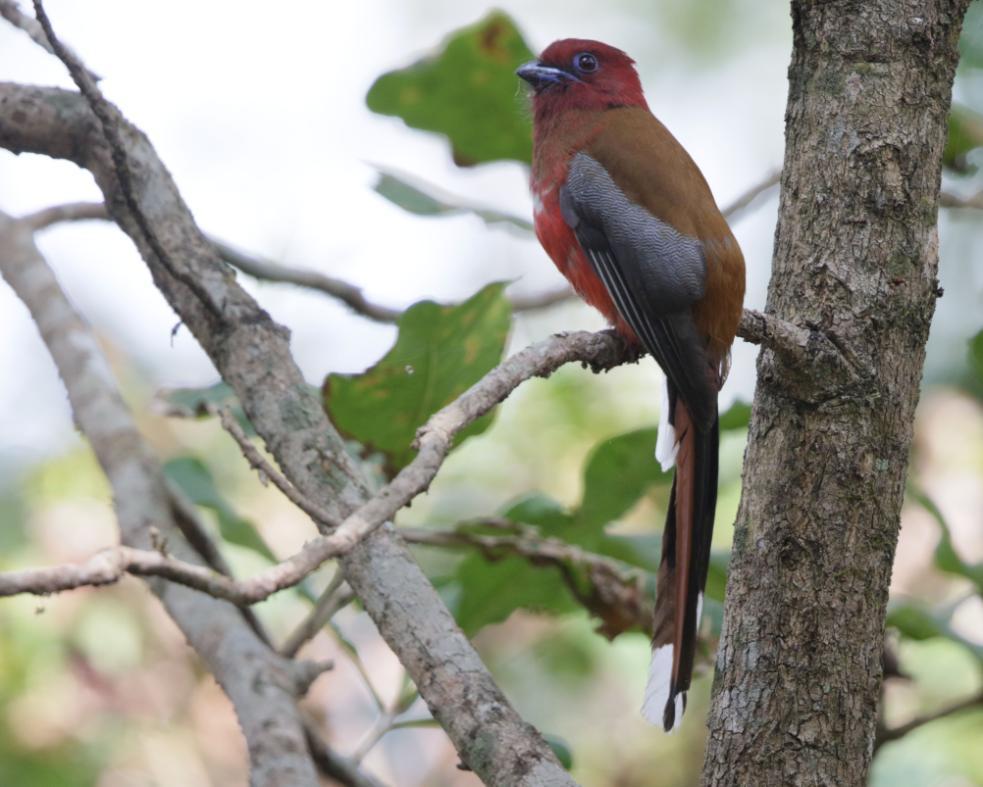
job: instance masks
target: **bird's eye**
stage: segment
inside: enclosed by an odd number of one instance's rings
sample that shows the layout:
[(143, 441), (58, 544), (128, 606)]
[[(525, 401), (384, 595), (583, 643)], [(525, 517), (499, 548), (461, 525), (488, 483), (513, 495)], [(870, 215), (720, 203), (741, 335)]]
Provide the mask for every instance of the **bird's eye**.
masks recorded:
[(596, 56), (588, 52), (582, 52), (574, 56), (573, 63), (575, 69), (583, 73), (591, 73), (596, 71), (599, 66)]

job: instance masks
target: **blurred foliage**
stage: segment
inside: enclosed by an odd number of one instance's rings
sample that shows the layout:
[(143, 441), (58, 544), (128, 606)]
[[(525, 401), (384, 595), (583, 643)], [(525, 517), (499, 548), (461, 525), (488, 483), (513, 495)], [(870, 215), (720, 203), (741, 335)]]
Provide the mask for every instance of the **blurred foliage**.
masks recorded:
[[(456, 398), (493, 368), (501, 358), (511, 323), (510, 305), (503, 293), (505, 284), (490, 284), (460, 305), (444, 306), (428, 301), (415, 304), (401, 315), (398, 322), (399, 334), (395, 345), (378, 363), (364, 373), (356, 375), (331, 374), (325, 381), (323, 391), (325, 406), (333, 422), (345, 436), (360, 441), (368, 450), (385, 454), (390, 472), (397, 471), (409, 462), (415, 453), (412, 445), (417, 430), (433, 414)], [(489, 414), (463, 430), (456, 438), (456, 444), (485, 430), (493, 417)]]
[(428, 184), (424, 184), (418, 179), (394, 172), (380, 169), (379, 177), (374, 187), (376, 192), (394, 204), (415, 215), (432, 217), (458, 215), (469, 213), (475, 215), (490, 225), (504, 224), (528, 234), (533, 232), (533, 224), (526, 219), (496, 210), (468, 204), (465, 200), (454, 195), (440, 194), (438, 187)]
[(504, 159), (529, 162), (531, 155), (531, 126), (527, 116), (517, 111), (514, 99), (516, 92), (515, 68), (534, 56), (513, 21), (504, 13), (494, 12), (476, 24), (455, 32), (443, 43), (438, 52), (408, 67), (384, 74), (372, 85), (367, 97), (368, 107), (378, 113), (399, 116), (411, 127), (442, 133), (448, 137), (456, 164), (463, 166)]
[(976, 375), (979, 383), (983, 384), (983, 330), (981, 330), (971, 339), (969, 348), (970, 358), (970, 364)]
[(548, 734), (543, 735), (546, 741), (561, 764), (566, 770), (570, 770), (573, 766), (573, 753), (568, 743), (559, 736)]
[(256, 553), (271, 562), (276, 562), (276, 557), (258, 532), (253, 522), (238, 515), (232, 507), (220, 493), (206, 464), (198, 458), (185, 456), (172, 459), (165, 464), (164, 470), (167, 477), (195, 504), (211, 511), (215, 514), (219, 527), (220, 537), (226, 542), (240, 546)]
[[(538, 535), (562, 540), (568, 544), (617, 561), (627, 566), (652, 572), (660, 561), (661, 535), (657, 532), (638, 534), (614, 534), (607, 531), (632, 510), (650, 490), (658, 490), (660, 500), (666, 500), (673, 473), (662, 471), (652, 456), (657, 437), (657, 428), (645, 428), (624, 433), (598, 443), (588, 456), (583, 472), (583, 492), (580, 504), (569, 510), (543, 493), (528, 494), (502, 512), (503, 517), (518, 524), (532, 526)], [(570, 559), (561, 565), (545, 565), (521, 556), (479, 552), (462, 559), (454, 576), (455, 591), (449, 595), (458, 622), (466, 632), (475, 633), (484, 626), (503, 621), (519, 608), (560, 615), (584, 606), (599, 620), (599, 630), (610, 638), (637, 626), (643, 615), (626, 614), (624, 597), (613, 605), (586, 569)], [(713, 553), (707, 587), (708, 599), (721, 603), (726, 582), (727, 553)], [(730, 429), (747, 428), (748, 406), (738, 401), (720, 419)], [(630, 603), (638, 610), (647, 609), (647, 600), (654, 597), (654, 576), (651, 572), (642, 590), (644, 597), (630, 595)], [(717, 610), (707, 617), (715, 634), (719, 631), (720, 617)], [(487, 531), (481, 525), (457, 528), (465, 532), (501, 532), (496, 529)]]
[(940, 539), (933, 556), (935, 565), (940, 571), (965, 578), (972, 582), (977, 593), (983, 596), (983, 562), (974, 564), (967, 563), (958, 554), (952, 541), (950, 528), (944, 516), (938, 507), (929, 497), (919, 490), (909, 487), (908, 495), (917, 501), (932, 517), (940, 529)]
[(977, 170), (977, 165), (971, 161), (970, 154), (983, 145), (983, 115), (955, 103), (950, 110), (947, 141), (943, 153), (943, 164), (952, 171), (961, 174), (974, 174)]
[(159, 395), (159, 399), (177, 414), (190, 418), (209, 418), (213, 416), (216, 409), (228, 408), (231, 413), (247, 435), (255, 436), (255, 431), (231, 387), (222, 380), (210, 386), (201, 388), (179, 388), (163, 391)]
[(959, 69), (983, 69), (983, 3), (977, 2), (971, 2), (968, 10), (964, 19), (962, 32), (959, 43), (960, 57)]

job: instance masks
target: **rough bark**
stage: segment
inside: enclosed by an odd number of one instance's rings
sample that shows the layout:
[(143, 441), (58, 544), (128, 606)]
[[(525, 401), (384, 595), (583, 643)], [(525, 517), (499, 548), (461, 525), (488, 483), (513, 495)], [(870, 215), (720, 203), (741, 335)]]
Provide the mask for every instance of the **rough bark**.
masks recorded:
[(961, 22), (969, 0), (814, 2), (792, 1), (794, 39), (779, 220), (767, 311), (786, 321), (823, 331), (850, 362), (840, 369), (794, 367), (770, 349), (761, 353), (712, 704), (704, 776), (706, 785), (864, 785), (875, 734), (886, 604), (926, 340), (937, 297), (937, 219), (941, 159)]

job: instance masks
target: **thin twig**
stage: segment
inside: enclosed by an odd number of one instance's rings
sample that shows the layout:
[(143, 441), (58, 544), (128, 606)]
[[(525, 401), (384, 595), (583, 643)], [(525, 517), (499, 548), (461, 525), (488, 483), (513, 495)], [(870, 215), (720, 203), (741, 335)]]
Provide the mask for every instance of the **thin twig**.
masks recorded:
[(23, 216), (20, 220), (36, 232), (50, 227), (58, 223), (92, 220), (106, 220), (110, 218), (104, 202), (75, 202), (51, 206)]
[(781, 176), (781, 171), (773, 171), (757, 183), (750, 187), (736, 198), (728, 205), (721, 210), (722, 215), (727, 219), (733, 221), (760, 195), (779, 184)]
[(160, 263), (177, 279), (196, 295), (203, 306), (217, 318), (221, 315), (222, 309), (210, 292), (208, 288), (184, 267), (178, 266), (167, 251), (138, 201), (133, 181), (134, 175), (127, 150), (121, 136), (119, 112), (103, 95), (96, 82), (77, 56), (62, 43), (56, 35), (44, 8), (42, 0), (33, 0), (36, 17), (54, 53), (63, 64), (99, 122), (105, 140), (109, 147), (120, 193), (133, 220)]
[(306, 725), (307, 741), (310, 752), (315, 763), (324, 775), (347, 787), (386, 787), (383, 782), (359, 767), (359, 763), (350, 758), (342, 756), (326, 745), (311, 722)]
[[(233, 576), (231, 568), (207, 530), (199, 515), (196, 507), (173, 481), (166, 479), (173, 517), (175, 523), (190, 545), (205, 562), (210, 567), (218, 573), (229, 577)], [(272, 642), (267, 631), (251, 607), (240, 607), (241, 613), (249, 625), (264, 644), (272, 648)]]
[[(396, 696), (388, 706), (384, 707), (372, 729), (367, 732), (352, 755), (353, 761), (360, 763), (364, 758), (394, 726), (398, 717), (407, 711), (419, 697), (418, 691), (408, 682), (406, 673), (404, 672), (402, 681), (404, 689)], [(406, 686), (412, 688), (410, 692), (405, 691)]]
[[(0, 212), (0, 273), (29, 310), (64, 382), (76, 424), (88, 439), (110, 485), (121, 538), (125, 545), (63, 570), (15, 572), (0, 576), (2, 592), (22, 590), (25, 583), (43, 593), (81, 584), (102, 584), (115, 581), (121, 574), (119, 563), (124, 560), (170, 561), (210, 576), (211, 570), (190, 561), (199, 559), (181, 535), (189, 523), (184, 522), (160, 465), (140, 433), (88, 325), (77, 315), (37, 248), (30, 227)], [(249, 748), (254, 783), (305, 787), (315, 780), (315, 770), (303, 748), (303, 732), (296, 704), (296, 691), (307, 686), (317, 671), (277, 656), (247, 624), (238, 611), (216, 599), (172, 583), (156, 581), (148, 583), (232, 702)], [(169, 556), (159, 552), (165, 543)], [(274, 739), (269, 730), (278, 730)]]
[[(207, 236), (209, 241), (224, 261), (243, 272), (259, 280), (290, 284), (322, 292), (343, 302), (359, 315), (381, 323), (395, 323), (403, 311), (370, 302), (358, 287), (345, 281), (313, 270), (293, 267), (267, 260), (259, 256), (243, 252), (227, 242), (212, 236)], [(22, 217), (34, 230), (42, 230), (62, 222), (112, 219), (103, 202), (78, 202), (52, 206)]]
[(329, 619), (326, 626), (335, 639), (338, 645), (350, 658), (354, 667), (359, 674), (366, 689), (370, 695), (376, 708), (380, 713), (384, 712), (386, 705), (382, 697), (372, 681), (371, 677), (354, 644), (345, 636), (335, 621)]
[[(344, 555), (428, 487), (439, 470), (457, 434), (503, 400), (524, 381), (533, 377), (546, 377), (570, 361), (581, 362), (601, 371), (621, 364), (632, 354), (611, 331), (558, 334), (522, 350), (503, 362), (451, 403), (432, 416), (416, 435), (417, 456), (394, 479), (348, 517), (331, 534), (310, 540), (298, 553), (248, 579), (235, 581), (198, 566), (189, 565), (152, 553), (123, 552), (107, 557), (94, 556), (94, 563), (65, 568), (64, 576), (58, 575), (59, 568), (41, 569), (6, 586), (10, 592), (53, 592), (96, 582), (116, 581), (124, 572), (160, 576), (194, 587), (237, 604), (254, 604), (281, 590), (294, 585), (321, 566), (326, 560)], [(786, 352), (803, 352), (811, 334), (802, 337), (792, 327), (764, 315), (755, 315), (755, 328), (770, 342), (786, 343)], [(259, 454), (229, 413), (223, 423), (240, 445), (251, 463), (272, 479), (280, 477)], [(283, 481), (280, 489), (317, 522), (331, 522), (331, 518)]]
[(279, 649), (280, 654), (289, 658), (294, 657), (304, 645), (321, 631), (329, 620), (341, 609), (354, 599), (354, 595), (345, 583), (343, 573), (339, 570), (335, 574), (318, 599), (314, 607), (291, 634), (286, 639)]
[[(56, 54), (38, 21), (23, 13), (15, 0), (0, 0), (0, 15), (11, 24), (24, 32), (38, 45), (50, 54)], [(86, 69), (91, 79), (97, 82), (102, 78), (90, 69)]]
[(974, 695), (945, 707), (937, 711), (917, 717), (906, 723), (893, 728), (877, 730), (874, 746), (874, 751), (878, 750), (882, 745), (901, 738), (919, 728), (933, 722), (970, 709), (983, 708), (983, 692)]
[(262, 455), (243, 430), (228, 407), (207, 407), (209, 411), (219, 416), (222, 426), (236, 442), (247, 461), (260, 475), (261, 479), (270, 481), (292, 502), (316, 522), (329, 528), (335, 528), (339, 523), (331, 514), (318, 507), (280, 474)]
[(224, 260), (255, 279), (291, 284), (320, 291), (344, 303), (356, 313), (374, 321), (384, 323), (395, 323), (403, 311), (371, 302), (358, 287), (340, 279), (313, 270), (297, 268), (271, 262), (254, 255), (247, 254), (220, 240), (211, 237), (210, 240)]
[(486, 560), (496, 561), (510, 556), (520, 557), (537, 566), (554, 566), (573, 597), (600, 621), (599, 632), (611, 639), (630, 629), (649, 630), (651, 623), (653, 597), (647, 584), (650, 577), (647, 572), (606, 556), (593, 553), (559, 539), (541, 536), (533, 527), (521, 526), (518, 532), (505, 535), (495, 535), (475, 532), (468, 526), (460, 526), (452, 531), (422, 528), (402, 528), (399, 533), (410, 543), (448, 548), (476, 549)]
[(959, 209), (972, 209), (983, 210), (983, 190), (982, 190), (968, 197), (963, 197), (946, 192), (940, 193), (940, 207)]

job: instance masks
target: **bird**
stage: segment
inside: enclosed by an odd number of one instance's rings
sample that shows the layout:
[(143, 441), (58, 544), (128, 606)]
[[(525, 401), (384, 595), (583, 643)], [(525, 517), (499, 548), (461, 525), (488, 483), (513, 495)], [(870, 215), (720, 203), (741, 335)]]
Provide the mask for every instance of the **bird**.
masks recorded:
[(533, 126), (531, 181), (536, 238), (582, 299), (599, 311), (630, 346), (653, 356), (666, 376), (655, 455), (666, 470), (675, 465), (657, 575), (651, 663), (642, 711), (646, 719), (670, 732), (679, 727), (692, 677), (696, 640), (709, 562), (717, 493), (719, 440), (718, 394), (729, 369), (730, 351), (742, 313), (745, 285), (744, 257), (702, 174), (686, 150), (649, 109), (633, 59), (620, 49), (589, 39), (563, 39), (550, 44), (537, 59), (521, 65), (515, 73), (530, 86)]

